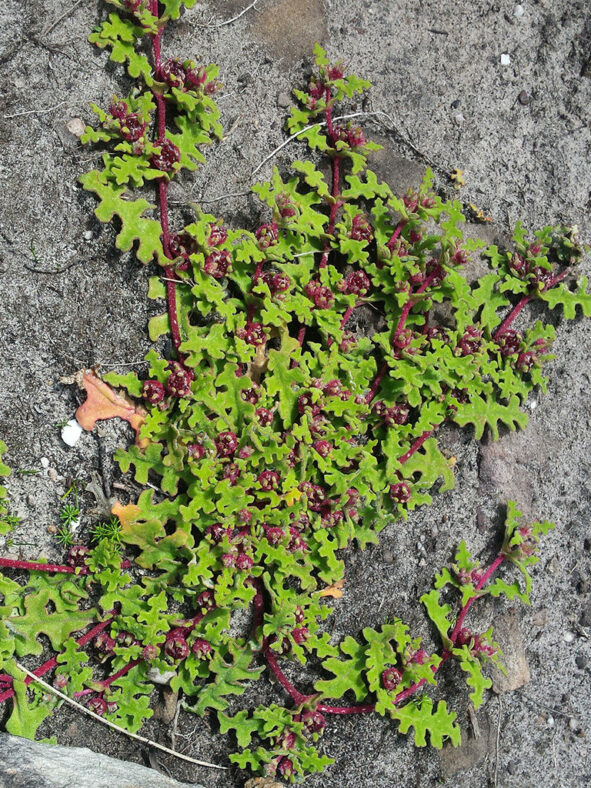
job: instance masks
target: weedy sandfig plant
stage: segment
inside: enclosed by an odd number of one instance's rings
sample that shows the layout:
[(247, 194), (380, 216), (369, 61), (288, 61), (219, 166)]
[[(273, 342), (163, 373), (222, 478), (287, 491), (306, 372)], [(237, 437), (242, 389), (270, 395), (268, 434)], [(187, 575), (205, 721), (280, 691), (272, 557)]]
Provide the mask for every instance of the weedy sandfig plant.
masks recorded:
[[(195, 206), (188, 225), (168, 211), (169, 182), (203, 161), (203, 148), (220, 137), (217, 67), (162, 53), (162, 32), (194, 0), (111, 0), (116, 9), (89, 37), (138, 82), (131, 92), (103, 109), (93, 105), (99, 125), (87, 128), (81, 142), (103, 146), (103, 167), (82, 175), (81, 184), (98, 198), (97, 218), (117, 225), (116, 248), (154, 266), (148, 296), (166, 301), (166, 311), (149, 322), (150, 338), (171, 335), (174, 357), (148, 352), (149, 376), (85, 373), (89, 402), (99, 399), (129, 420), (136, 431), (136, 444), (115, 454), (122, 471), (148, 487), (135, 501), (113, 507), (118, 520), (94, 530), (91, 546), (72, 545), (63, 565), (0, 559), (7, 572), (0, 580), (2, 597), (0, 701), (13, 703), (6, 730), (31, 737), (56, 704), (19, 670), (18, 661), (43, 654), (42, 634), (55, 653), (34, 671), (115, 724), (135, 733), (150, 716), (154, 683), (168, 679), (189, 713), (215, 712), (221, 732), (231, 732), (238, 747), (229, 761), (253, 772), (295, 781), (332, 763), (318, 745), (328, 716), (375, 712), (388, 717), (419, 746), (461, 740), (455, 712), (428, 695), (446, 663), (456, 660), (465, 674), (469, 702), (478, 707), (491, 683), (481, 668), (501, 656), (490, 632), (471, 631), (467, 616), (473, 604), (486, 595), (528, 601), (538, 541), (549, 522), (524, 523), (515, 503), (508, 501), (505, 539), (490, 564), (481, 566), (462, 541), (451, 567), (443, 569), (421, 601), (442, 645), (432, 654), (397, 618), (335, 644), (322, 624), (331, 611), (325, 592), (344, 579), (346, 547), (376, 543), (380, 530), (454, 485), (451, 463), (438, 446), (438, 429), (448, 422), (473, 429), (475, 438), (526, 425), (525, 401), (535, 386), (545, 390), (544, 367), (556, 332), (541, 321), (518, 331), (514, 323), (528, 302), (539, 301), (571, 318), (591, 314), (585, 279), (573, 286), (573, 267), (582, 255), (573, 228), (545, 227), (530, 237), (518, 224), (510, 252), (462, 238), (462, 206), (435, 193), (430, 172), (416, 190), (399, 197), (368, 167), (368, 155), (377, 148), (359, 127), (339, 117), (340, 107), (369, 88), (369, 82), (348, 74), (316, 47), (316, 72), (296, 94), (286, 130), (308, 146), (311, 158), (295, 161), (288, 176), (275, 169), (269, 181), (252, 186), (265, 208), (265, 221), (253, 230), (236, 229)], [(241, 709), (238, 696), (268, 672), (278, 683), (277, 703)], [(283, 672), (286, 661), (311, 665), (318, 678), (299, 690)], [(371, 335), (359, 329), (354, 311), (369, 303), (380, 316), (380, 329)], [(474, 255), (485, 255), (490, 270), (471, 285), (462, 271)], [(151, 187), (158, 194), (157, 208), (142, 195)]]

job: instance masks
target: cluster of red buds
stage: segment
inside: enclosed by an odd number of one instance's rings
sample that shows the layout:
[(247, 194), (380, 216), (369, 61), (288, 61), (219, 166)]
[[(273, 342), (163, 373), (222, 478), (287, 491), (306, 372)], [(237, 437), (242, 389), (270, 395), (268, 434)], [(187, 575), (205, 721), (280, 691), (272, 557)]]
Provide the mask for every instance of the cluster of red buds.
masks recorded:
[(266, 249), (278, 243), (278, 225), (273, 222), (260, 225), (255, 232), (255, 236), (261, 249)]
[(141, 118), (139, 114), (130, 112), (125, 101), (114, 101), (109, 107), (109, 111), (114, 120), (117, 121), (120, 134), (127, 142), (136, 143), (144, 136), (146, 128), (146, 122)]
[(250, 322), (243, 328), (241, 328), (236, 331), (236, 335), (248, 344), (255, 346), (259, 346), (266, 343), (267, 339), (263, 325), (259, 323)]
[(182, 61), (177, 58), (171, 58), (160, 66), (159, 77), (169, 88), (176, 88), (182, 91), (186, 91), (191, 90), (203, 93), (207, 95), (213, 95), (221, 86), (216, 80), (208, 80), (207, 69), (203, 66), (198, 66), (198, 64), (191, 60)]
[(159, 145), (160, 151), (152, 155), (150, 159), (152, 167), (165, 173), (170, 173), (176, 171), (180, 162), (181, 156), (180, 150), (172, 141), (165, 139)]
[(194, 376), (193, 372), (185, 367), (179, 361), (169, 361), (168, 365), (171, 371), (166, 384), (166, 389), (168, 394), (173, 397), (180, 398), (188, 397), (191, 393), (191, 384), (194, 380)]
[(340, 291), (346, 294), (353, 294), (359, 296), (365, 296), (371, 287), (371, 283), (368, 276), (361, 269), (350, 273), (339, 283), (338, 288)]
[(332, 291), (328, 286), (324, 286), (317, 280), (311, 280), (304, 288), (306, 294), (313, 302), (315, 307), (321, 309), (329, 309), (334, 304), (334, 295)]

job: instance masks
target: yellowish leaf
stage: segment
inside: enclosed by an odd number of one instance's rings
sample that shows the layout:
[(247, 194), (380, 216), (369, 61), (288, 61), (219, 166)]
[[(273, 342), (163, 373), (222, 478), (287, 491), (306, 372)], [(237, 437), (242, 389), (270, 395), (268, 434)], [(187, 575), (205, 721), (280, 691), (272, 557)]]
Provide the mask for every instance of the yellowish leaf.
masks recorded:
[(136, 445), (141, 448), (145, 447), (150, 441), (139, 438), (140, 429), (146, 418), (148, 412), (140, 405), (135, 403), (126, 395), (114, 390), (91, 370), (87, 370), (82, 373), (81, 386), (86, 390), (87, 399), (76, 411), (76, 419), (82, 428), (88, 431), (92, 430), (96, 421), (118, 417), (127, 421), (136, 433)]
[(342, 590), (345, 581), (346, 580), (342, 579), (337, 581), (332, 585), (325, 588), (318, 593), (318, 597), (331, 597), (337, 599), (342, 598), (344, 593)]
[(133, 523), (139, 515), (141, 510), (137, 505), (133, 504), (124, 505), (117, 501), (116, 500), (111, 509), (111, 513), (119, 518), (120, 521), (123, 528)]

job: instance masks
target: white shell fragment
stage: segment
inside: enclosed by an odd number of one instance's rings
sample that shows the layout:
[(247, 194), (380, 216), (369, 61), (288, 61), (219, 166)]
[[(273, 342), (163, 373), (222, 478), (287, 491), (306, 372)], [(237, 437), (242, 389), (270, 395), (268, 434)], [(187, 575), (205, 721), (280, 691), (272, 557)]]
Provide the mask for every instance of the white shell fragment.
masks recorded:
[(72, 418), (62, 429), (61, 436), (63, 441), (69, 446), (72, 447), (77, 443), (82, 433), (82, 428), (76, 420)]
[(506, 66), (510, 65), (511, 61), (510, 55), (506, 53), (502, 53), (504, 54), (501, 54), (500, 61), (502, 66)]
[(515, 17), (519, 18), (523, 16), (524, 14), (524, 7), (519, 4), (515, 6), (514, 11), (513, 13)]

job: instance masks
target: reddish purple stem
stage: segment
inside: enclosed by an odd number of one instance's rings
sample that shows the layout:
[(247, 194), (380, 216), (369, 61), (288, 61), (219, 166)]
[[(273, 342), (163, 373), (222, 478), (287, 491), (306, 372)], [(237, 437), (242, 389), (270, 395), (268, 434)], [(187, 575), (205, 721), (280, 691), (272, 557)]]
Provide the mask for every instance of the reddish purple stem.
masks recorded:
[[(495, 340), (504, 333), (505, 333), (522, 310), (529, 302), (535, 298), (535, 295), (525, 295), (517, 303), (496, 331), (493, 336)], [(553, 277), (548, 283), (545, 289), (547, 290), (551, 289), (563, 279), (565, 278), (568, 273), (568, 269), (565, 270)]]
[[(107, 613), (111, 618), (97, 624), (75, 642), (80, 646), (84, 646), (109, 625), (115, 618), (111, 615), (116, 612), (113, 610)], [(47, 661), (33, 671), (37, 677), (41, 677), (58, 664), (56, 656)], [(9, 689), (0, 694), (0, 703), (14, 696), (14, 689)], [(34, 679), (28, 675), (24, 680), (25, 685), (29, 685)]]

